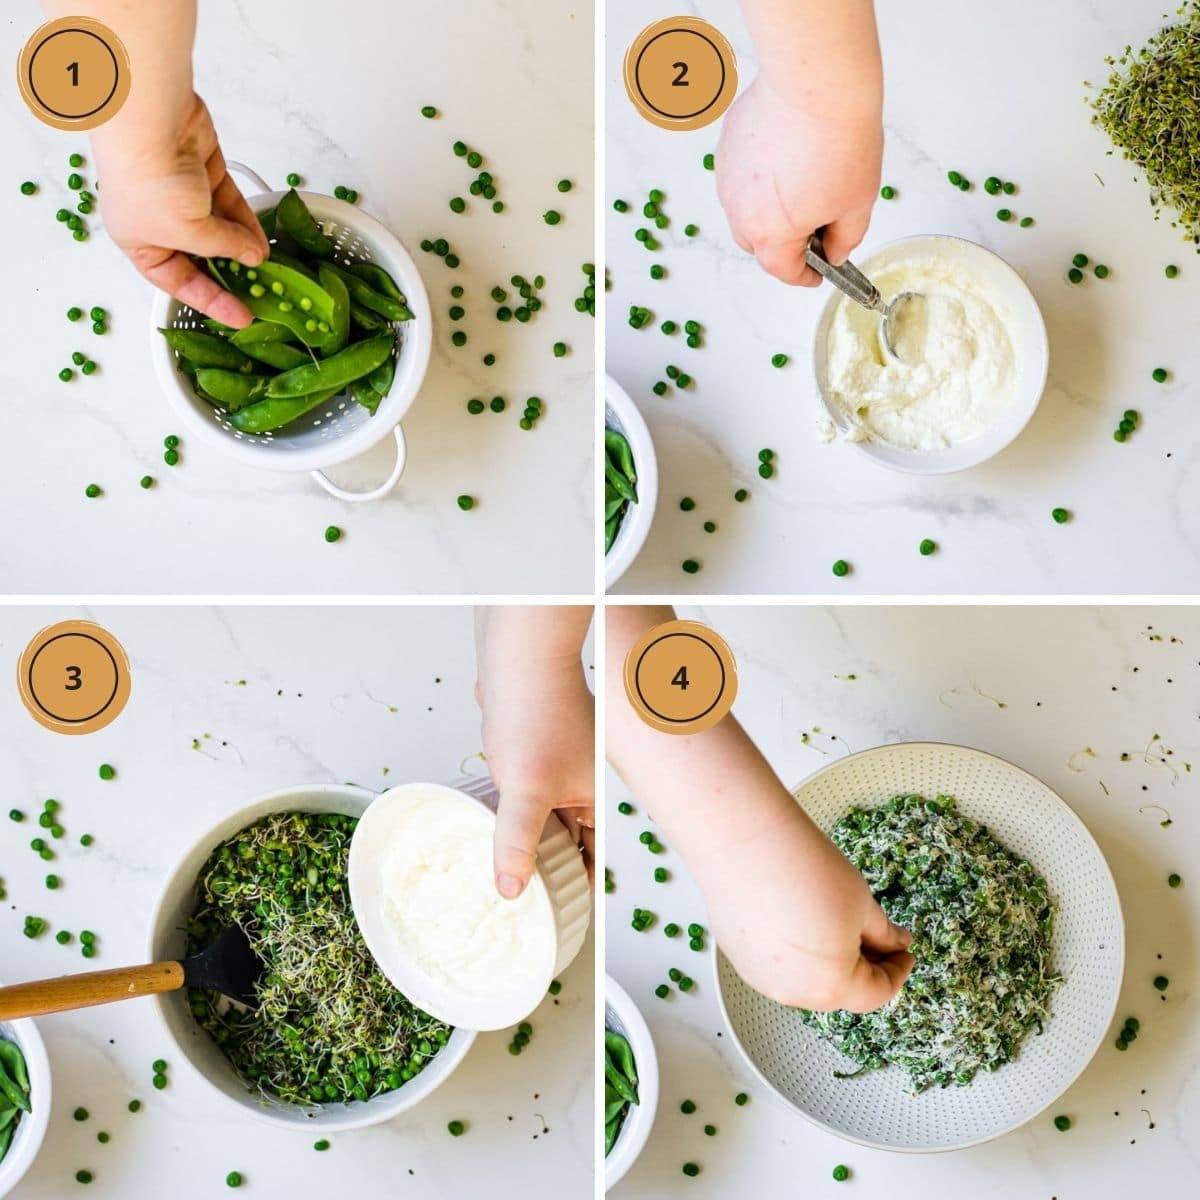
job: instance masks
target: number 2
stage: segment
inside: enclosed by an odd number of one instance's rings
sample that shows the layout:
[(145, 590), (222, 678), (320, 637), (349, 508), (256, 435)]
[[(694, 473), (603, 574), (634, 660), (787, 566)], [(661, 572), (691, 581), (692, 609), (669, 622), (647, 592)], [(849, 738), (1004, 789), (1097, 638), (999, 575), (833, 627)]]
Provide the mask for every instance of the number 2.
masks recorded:
[(79, 87), (79, 66), (78, 62), (73, 62), (65, 68), (72, 76), (72, 87)]
[(82, 675), (81, 668), (74, 666), (66, 666), (68, 681), (65, 686), (65, 690), (70, 691), (78, 690), (82, 688)]
[(690, 684), (687, 674), (687, 670), (686, 666), (681, 666), (671, 680), (671, 684), (680, 688), (681, 690), (686, 691)]
[(684, 62), (677, 62), (672, 64), (673, 69), (677, 69), (678, 73), (672, 82), (672, 86), (690, 86), (690, 82), (686, 78), (688, 71), (688, 65)]

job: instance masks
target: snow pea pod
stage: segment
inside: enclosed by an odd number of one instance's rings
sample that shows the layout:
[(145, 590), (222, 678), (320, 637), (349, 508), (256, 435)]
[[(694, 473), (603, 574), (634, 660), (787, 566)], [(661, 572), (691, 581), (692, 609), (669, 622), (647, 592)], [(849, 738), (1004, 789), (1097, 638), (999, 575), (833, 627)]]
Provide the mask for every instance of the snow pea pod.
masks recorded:
[(287, 343), (297, 340), (292, 331), (286, 326), (266, 321), (256, 321), (252, 324), (242, 329), (232, 331), (229, 339), (234, 345), (243, 350), (252, 345), (259, 345), (265, 342), (282, 342)]
[(610, 521), (619, 514), (621, 509), (626, 502), (626, 500), (618, 495), (615, 498), (606, 500), (605, 515), (605, 522)]
[(378, 406), (382, 399), (381, 394), (377, 391), (365, 380), (356, 380), (350, 386), (350, 391), (354, 400), (373, 414), (377, 411)]
[(270, 260), (299, 272), (315, 282), (317, 281), (317, 271), (301, 259), (292, 255), (276, 246), (272, 246)]
[(340, 393), (341, 388), (333, 388), (303, 396), (285, 399), (269, 399), (261, 400), (230, 415), (230, 423), (241, 432), (264, 433), (280, 429), (315, 408), (327, 402)]
[(15, 1125), (11, 1123), (0, 1129), (0, 1162), (2, 1162), (6, 1156), (14, 1134)]
[(604, 1153), (606, 1158), (610, 1153), (615, 1144), (622, 1125), (622, 1120), (618, 1117), (606, 1123), (605, 1130), (605, 1148)]
[(403, 322), (413, 319), (413, 314), (405, 305), (388, 296), (378, 293), (359, 277), (344, 269), (336, 266), (330, 268), (339, 274), (345, 283), (353, 303), (377, 313), (392, 322)]
[(333, 257), (335, 244), (323, 231), (296, 190), (292, 188), (280, 201), (278, 207), (278, 218), (287, 232), (302, 250), (318, 259), (328, 259)]
[(264, 233), (268, 240), (274, 237), (276, 233), (278, 211), (276, 205), (258, 214), (258, 221)]
[(606, 452), (613, 457), (620, 471), (628, 480), (632, 484), (636, 484), (637, 476), (631, 448), (627, 439), (620, 432), (606, 427), (605, 432), (605, 442)]
[(369, 374), (367, 381), (370, 387), (382, 397), (387, 395), (390, 391), (394, 380), (396, 364), (396, 357), (393, 353), (387, 360)]
[[(0, 1106), (0, 1133), (15, 1121), (20, 1111), (16, 1106), (10, 1105)], [(4, 1155), (0, 1152), (0, 1160)]]
[[(624, 1080), (627, 1080), (633, 1094), (626, 1097), (634, 1104), (639, 1103), (636, 1091), (638, 1081), (637, 1068), (630, 1043), (624, 1036), (609, 1029), (605, 1029), (605, 1048)], [(622, 1092), (621, 1086), (614, 1081), (614, 1086), (618, 1092)]]
[(248, 373), (254, 370), (254, 362), (235, 345), (217, 335), (190, 329), (160, 328), (159, 332), (163, 335), (171, 349), (197, 367), (220, 368)]
[(377, 292), (394, 300), (403, 305), (407, 305), (407, 300), (393, 278), (384, 268), (373, 262), (360, 262), (352, 264), (349, 268), (350, 272), (362, 279)]
[(378, 332), (389, 328), (389, 322), (375, 312), (352, 303), (351, 308), (351, 317), (355, 325), (367, 332)]
[(24, 1092), (29, 1092), (30, 1082), (26, 1062), (22, 1051), (16, 1043), (0, 1038), (0, 1072), (6, 1072)]
[(607, 1080), (622, 1097), (631, 1103), (638, 1104), (638, 1099), (635, 1085), (623, 1075), (614, 1063), (611, 1056), (606, 1053), (605, 1058), (605, 1071)]
[(342, 390), (352, 382), (367, 375), (386, 360), (392, 352), (395, 343), (393, 334), (389, 331), (357, 343), (319, 362), (306, 364), (272, 378), (267, 386), (267, 396), (272, 399), (283, 399), (303, 397), (322, 389)]
[(606, 1082), (605, 1087), (605, 1123), (607, 1124), (622, 1112), (627, 1102), (612, 1086)]
[(615, 542), (620, 526), (620, 519), (617, 515), (606, 519), (605, 527), (605, 555), (609, 552)]
[(607, 480), (619, 495), (633, 503), (637, 503), (637, 494), (633, 485), (616, 467), (606, 454), (605, 461), (605, 472)]
[(311, 361), (311, 357), (300, 348), (281, 341), (261, 341), (246, 345), (246, 353), (256, 361), (281, 371), (289, 370)]
[(350, 301), (347, 288), (340, 275), (323, 262), (318, 269), (318, 281), (333, 299), (333, 318), (330, 324), (337, 339), (326, 349), (326, 354), (334, 354), (345, 347), (349, 339), (350, 311)]
[(30, 1101), (24, 1090), (4, 1070), (0, 1070), (0, 1096), (26, 1113), (31, 1111)]
[(197, 382), (206, 394), (218, 402), (223, 408), (232, 413), (264, 397), (270, 377), (263, 375), (250, 375), (213, 368), (200, 368), (196, 375)]
[(245, 303), (255, 317), (287, 326), (305, 344), (322, 351), (336, 339), (332, 326), (334, 301), (327, 292), (306, 275), (281, 263), (267, 260), (255, 268), (245, 268), (230, 259), (207, 260), (214, 278)]

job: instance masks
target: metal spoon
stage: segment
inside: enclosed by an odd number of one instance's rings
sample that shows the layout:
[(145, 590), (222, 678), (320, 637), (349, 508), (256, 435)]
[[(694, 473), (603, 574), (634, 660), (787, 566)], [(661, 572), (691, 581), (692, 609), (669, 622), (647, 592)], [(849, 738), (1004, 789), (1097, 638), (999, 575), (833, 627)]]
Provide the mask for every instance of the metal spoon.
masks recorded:
[(901, 307), (919, 296), (911, 291), (902, 292), (885, 304), (879, 291), (861, 271), (848, 261), (838, 266), (831, 264), (826, 257), (820, 235), (815, 233), (810, 237), (806, 250), (806, 262), (815, 270), (851, 299), (866, 308), (882, 315), (881, 340), (887, 354), (897, 362), (903, 361), (893, 344), (891, 322)]
[(267, 968), (254, 952), (244, 932), (236, 926), (224, 931), (210, 946), (192, 958), (98, 972), (83, 973), (0, 988), (0, 1019), (10, 1020), (77, 1009), (187, 988), (213, 989), (249, 1007), (257, 1004), (257, 984)]

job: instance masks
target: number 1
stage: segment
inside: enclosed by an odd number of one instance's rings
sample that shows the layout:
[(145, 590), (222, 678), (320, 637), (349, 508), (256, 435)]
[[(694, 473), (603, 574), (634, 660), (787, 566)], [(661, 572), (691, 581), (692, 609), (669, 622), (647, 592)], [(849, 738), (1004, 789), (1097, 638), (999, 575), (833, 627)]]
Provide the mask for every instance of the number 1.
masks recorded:
[(79, 66), (78, 62), (74, 62), (67, 65), (66, 69), (72, 76), (72, 87), (79, 87)]

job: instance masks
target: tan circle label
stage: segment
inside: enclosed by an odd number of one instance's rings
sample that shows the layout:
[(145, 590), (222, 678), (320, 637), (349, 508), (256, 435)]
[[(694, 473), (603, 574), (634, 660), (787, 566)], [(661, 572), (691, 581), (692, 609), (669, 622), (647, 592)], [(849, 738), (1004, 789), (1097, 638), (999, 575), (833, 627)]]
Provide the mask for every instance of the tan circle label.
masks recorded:
[(130, 64), (124, 45), (113, 31), (96, 20), (85, 17), (64, 17), (43, 25), (27, 42), (18, 60), (18, 84), (24, 100), (39, 120), (56, 128), (67, 130), (88, 130), (103, 124), (120, 110), (130, 91)]
[(715, 27), (697, 17), (681, 16), (658, 21), (641, 32), (626, 54), (624, 65), (625, 86), (631, 101), (645, 119), (660, 127), (678, 130), (700, 129), (722, 117), (737, 93), (736, 59), (730, 43)]
[(87, 734), (106, 727), (121, 713), (129, 698), (131, 686), (129, 663), (123, 647), (111, 633), (91, 621), (72, 620), (44, 628), (29, 642), (18, 663), (18, 686), (23, 703), (37, 722), (47, 729), (64, 734)]
[(729, 712), (737, 693), (736, 663), (726, 642), (708, 627), (696, 621), (676, 620), (659, 625), (644, 635), (626, 656), (624, 674), (626, 696), (643, 721), (661, 732), (688, 734), (711, 728)]

